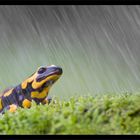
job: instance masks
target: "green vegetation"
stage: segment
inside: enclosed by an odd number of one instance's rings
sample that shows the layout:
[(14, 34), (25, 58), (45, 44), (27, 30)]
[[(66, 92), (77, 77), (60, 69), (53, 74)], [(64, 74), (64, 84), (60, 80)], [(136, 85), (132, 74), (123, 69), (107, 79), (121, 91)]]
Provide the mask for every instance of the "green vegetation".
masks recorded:
[(53, 101), (48, 105), (36, 105), (33, 101), (32, 107), (29, 109), (18, 108), (18, 110), (14, 113), (7, 112), (3, 115), (0, 116), (0, 134), (140, 134), (140, 95), (124, 94), (126, 95), (106, 95), (93, 97), (89, 96), (84, 96), (77, 98), (72, 98), (67, 101), (61, 101), (57, 98), (53, 98)]

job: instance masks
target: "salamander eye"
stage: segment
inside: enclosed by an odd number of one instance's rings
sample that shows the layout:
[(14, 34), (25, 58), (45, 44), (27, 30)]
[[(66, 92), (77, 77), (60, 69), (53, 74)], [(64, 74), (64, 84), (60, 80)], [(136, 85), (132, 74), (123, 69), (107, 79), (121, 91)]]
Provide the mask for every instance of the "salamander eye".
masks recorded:
[(46, 70), (46, 68), (45, 67), (41, 67), (38, 71), (38, 74), (41, 74), (45, 72)]

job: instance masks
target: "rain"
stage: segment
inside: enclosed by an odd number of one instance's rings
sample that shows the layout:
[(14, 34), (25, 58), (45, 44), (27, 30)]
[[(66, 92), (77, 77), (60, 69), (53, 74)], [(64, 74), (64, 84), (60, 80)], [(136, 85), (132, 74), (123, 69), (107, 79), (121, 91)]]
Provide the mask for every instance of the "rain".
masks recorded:
[(62, 99), (65, 98), (67, 99), (73, 96), (89, 95), (116, 94), (122, 94), (127, 92), (136, 93), (140, 93), (140, 17), (140, 6), (115, 6), (111, 5), (107, 6), (95, 5), (82, 6), (74, 5), (61, 5), (53, 6), (47, 5), (35, 6), (31, 5), (19, 6), (5, 6), (1, 5), (0, 8), (0, 91), (2, 91), (8, 87), (15, 86), (19, 84), (37, 70), (38, 67), (45, 65), (54, 65), (61, 66), (63, 70), (63, 75), (53, 86), (50, 92), (50, 96), (56, 96)]

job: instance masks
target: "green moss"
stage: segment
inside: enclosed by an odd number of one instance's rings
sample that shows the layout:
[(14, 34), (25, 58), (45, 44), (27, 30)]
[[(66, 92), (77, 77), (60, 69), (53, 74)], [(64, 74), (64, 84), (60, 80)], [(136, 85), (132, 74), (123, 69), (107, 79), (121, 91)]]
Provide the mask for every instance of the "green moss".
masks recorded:
[(126, 95), (108, 95), (92, 97), (91, 96), (75, 98), (72, 98), (68, 101), (60, 101), (59, 99), (55, 99), (51, 104), (47, 105), (36, 105), (33, 101), (32, 108), (28, 109), (19, 108), (15, 113), (6, 112), (4, 115), (0, 115), (0, 134), (140, 134), (140, 95), (124, 94)]

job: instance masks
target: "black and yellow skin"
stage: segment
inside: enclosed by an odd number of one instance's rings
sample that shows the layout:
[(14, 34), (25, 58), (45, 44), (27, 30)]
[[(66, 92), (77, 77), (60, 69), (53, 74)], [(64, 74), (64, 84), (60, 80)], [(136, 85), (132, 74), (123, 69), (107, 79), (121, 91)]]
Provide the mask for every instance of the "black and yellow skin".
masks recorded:
[(34, 73), (20, 84), (13, 88), (9, 89), (8, 89), (5, 91), (3, 93), (0, 98), (0, 113), (4, 114), (5, 110), (9, 110), (11, 112), (15, 112), (17, 108), (18, 107), (29, 108), (31, 107), (31, 103), (33, 100), (38, 104), (43, 103), (41, 104), (46, 104), (50, 102), (51, 100), (52, 99), (48, 97), (48, 93), (52, 85), (59, 79), (62, 74), (62, 68), (59, 67), (54, 65), (49, 66), (43, 67), (38, 68), (36, 72)]

